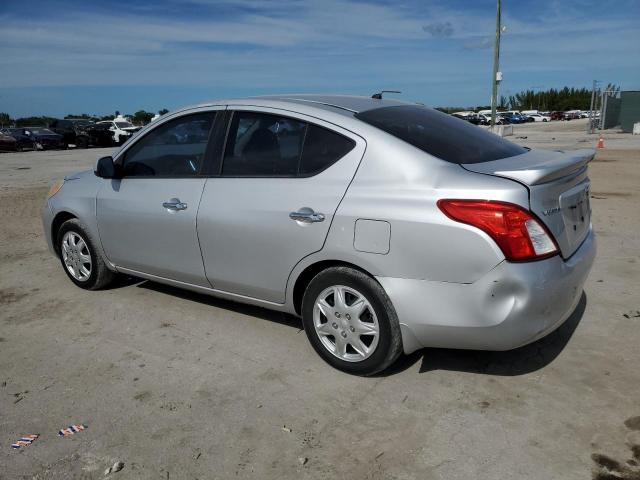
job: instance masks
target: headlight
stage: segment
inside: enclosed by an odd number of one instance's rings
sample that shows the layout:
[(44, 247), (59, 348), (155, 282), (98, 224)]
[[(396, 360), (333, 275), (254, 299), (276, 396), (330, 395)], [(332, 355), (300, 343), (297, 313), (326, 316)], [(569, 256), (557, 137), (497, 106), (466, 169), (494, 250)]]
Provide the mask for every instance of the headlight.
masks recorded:
[(62, 187), (64, 183), (64, 179), (60, 180), (58, 180), (53, 183), (48, 193), (47, 198), (47, 199), (50, 198), (56, 194)]

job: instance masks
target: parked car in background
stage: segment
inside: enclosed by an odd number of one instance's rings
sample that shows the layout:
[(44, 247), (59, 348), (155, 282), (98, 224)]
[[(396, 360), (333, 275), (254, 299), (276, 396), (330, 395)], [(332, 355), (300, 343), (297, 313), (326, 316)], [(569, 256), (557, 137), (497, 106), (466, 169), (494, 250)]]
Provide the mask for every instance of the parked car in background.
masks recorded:
[(143, 127), (138, 127), (125, 120), (115, 119), (117, 120), (113, 120), (103, 121), (97, 122), (97, 125), (108, 125), (110, 130), (112, 133), (115, 144), (120, 145), (126, 141), (138, 131)]
[(17, 151), (17, 142), (14, 137), (7, 134), (0, 130), (0, 151)]
[(63, 136), (58, 134), (47, 128), (41, 127), (25, 127), (25, 133), (33, 139), (37, 150), (42, 150), (61, 149), (65, 149), (66, 147)]
[(538, 113), (534, 113), (534, 114), (527, 115), (529, 119), (534, 122), (547, 122), (551, 120), (551, 118), (547, 116)]
[(575, 110), (571, 110), (573, 111), (568, 111), (564, 112), (563, 117), (563, 119), (569, 121), (575, 119), (579, 119), (580, 117), (580, 113), (582, 112)]
[(550, 115), (551, 120), (554, 121), (563, 120), (564, 118), (564, 112), (560, 111), (552, 111)]
[[(410, 353), (423, 347), (509, 350), (534, 341), (558, 328), (576, 308), (597, 250), (590, 217), (588, 165), (594, 150), (558, 151), (530, 150), (440, 112), (418, 105), (387, 99), (345, 96), (289, 95), (218, 101), (167, 114), (140, 132), (112, 156), (98, 159), (94, 170), (77, 173), (53, 185), (42, 212), (45, 238), (69, 279), (80, 288), (94, 290), (106, 287), (118, 272), (300, 316), (310, 344), (328, 364), (352, 374), (371, 375), (391, 365), (402, 352)], [(251, 341), (252, 333), (247, 331), (241, 341)]]
[(88, 148), (92, 146), (108, 147), (113, 145), (113, 136), (111, 132), (103, 127), (95, 128), (95, 123), (89, 120), (83, 119), (57, 119), (50, 123), (49, 128), (53, 131), (63, 136), (64, 142), (66, 147), (73, 145), (77, 148)]
[(502, 120), (503, 118), (504, 123), (511, 124), (518, 124), (525, 123), (525, 119), (520, 113), (514, 112), (502, 112), (501, 114)]
[(481, 119), (478, 115), (471, 113), (466, 115), (462, 115), (457, 113), (453, 113), (452, 116), (466, 121), (475, 125), (477, 125), (481, 124)]
[(12, 137), (16, 140), (16, 151), (21, 151), (26, 149), (30, 149), (32, 150), (36, 149), (35, 141), (31, 136), (26, 133), (24, 128), (4, 128), (1, 132)]
[[(478, 118), (480, 119), (480, 125), (490, 125), (491, 123), (491, 115), (490, 113), (488, 114), (478, 114)], [(504, 121), (499, 113), (497, 113), (496, 116), (496, 125), (500, 125), (504, 124)]]

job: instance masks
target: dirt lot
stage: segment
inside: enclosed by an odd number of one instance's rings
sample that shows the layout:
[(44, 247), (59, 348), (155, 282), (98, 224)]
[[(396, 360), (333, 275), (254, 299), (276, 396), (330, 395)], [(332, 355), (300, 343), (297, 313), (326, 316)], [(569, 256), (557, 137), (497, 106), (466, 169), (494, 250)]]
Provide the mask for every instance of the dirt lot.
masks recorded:
[[(310, 349), (298, 319), (145, 282), (124, 282), (109, 291), (89, 292), (74, 287), (45, 247), (39, 213), (51, 179), (91, 166), (102, 150), (0, 154), (0, 478), (104, 478), (104, 469), (119, 459), (125, 468), (109, 477), (127, 479), (296, 478), (329, 479), (531, 479), (640, 478), (640, 320), (635, 313), (640, 307), (640, 139), (608, 133), (606, 147), (591, 165), (593, 219), (599, 242), (598, 257), (577, 311), (560, 330), (533, 345), (503, 353), (426, 349), (402, 360), (392, 370), (375, 378), (355, 378), (331, 369)], [(593, 147), (596, 138), (584, 136), (580, 122), (519, 126), (513, 139), (526, 145), (562, 148)], [(68, 438), (57, 437), (59, 428), (82, 422), (89, 428)], [(21, 435), (42, 434), (32, 445), (17, 451), (9, 448)]]

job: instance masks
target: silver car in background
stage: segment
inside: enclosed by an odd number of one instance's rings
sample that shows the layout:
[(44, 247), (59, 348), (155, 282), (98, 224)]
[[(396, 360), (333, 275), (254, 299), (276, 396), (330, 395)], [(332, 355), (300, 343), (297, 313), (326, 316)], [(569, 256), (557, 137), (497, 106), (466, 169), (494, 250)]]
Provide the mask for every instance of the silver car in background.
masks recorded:
[(77, 173), (54, 185), (42, 212), (47, 241), (73, 283), (91, 291), (106, 287), (118, 272), (301, 316), (311, 346), (331, 365), (348, 373), (368, 375), (381, 371), (404, 353), (427, 347), (509, 350), (536, 340), (556, 329), (575, 309), (596, 253), (595, 239), (590, 220), (588, 165), (594, 151), (535, 151), (520, 147), (469, 123), (416, 104), (384, 99), (346, 96), (294, 95), (219, 101), (167, 114), (140, 132), (111, 157), (99, 158), (95, 170)]

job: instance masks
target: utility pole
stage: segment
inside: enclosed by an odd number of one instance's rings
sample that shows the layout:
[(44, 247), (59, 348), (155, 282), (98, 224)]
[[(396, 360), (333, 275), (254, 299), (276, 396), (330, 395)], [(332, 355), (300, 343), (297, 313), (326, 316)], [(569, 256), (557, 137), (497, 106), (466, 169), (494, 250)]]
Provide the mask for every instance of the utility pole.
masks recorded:
[(591, 133), (590, 134), (594, 133), (593, 121), (594, 117), (593, 114), (595, 106), (594, 104), (595, 100), (596, 86), (597, 88), (598, 81), (594, 79), (593, 83), (591, 99), (589, 115), (588, 118), (589, 120), (587, 128), (587, 133)]
[(501, 27), (501, 0), (497, 0), (496, 27), (496, 34), (494, 46), (494, 58), (492, 78), (491, 116), (491, 126), (493, 130), (496, 123), (497, 95), (498, 88), (499, 62)]

